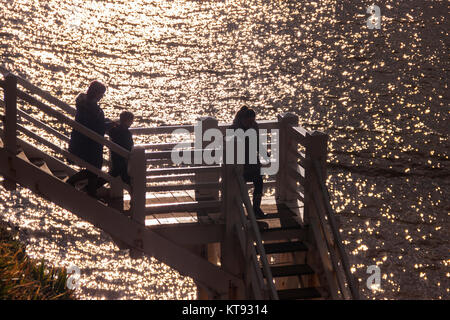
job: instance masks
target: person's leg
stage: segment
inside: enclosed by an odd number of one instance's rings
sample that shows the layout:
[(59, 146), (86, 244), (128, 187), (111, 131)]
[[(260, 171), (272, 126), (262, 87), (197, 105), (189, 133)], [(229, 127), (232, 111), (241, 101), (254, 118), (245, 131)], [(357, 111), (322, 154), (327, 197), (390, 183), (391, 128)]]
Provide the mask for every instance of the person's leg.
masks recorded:
[(253, 170), (245, 172), (244, 173), (244, 180), (247, 182), (252, 182), (254, 186), (253, 199), (253, 207), (255, 214), (257, 218), (263, 218), (265, 215), (263, 211), (262, 211), (260, 207), (262, 199), (263, 185), (263, 181), (262, 177), (259, 173), (259, 171)]
[(97, 192), (98, 178), (99, 180), (98, 176), (93, 173), (89, 171), (88, 172), (88, 184), (86, 188), (88, 195), (95, 197), (97, 196)]
[(262, 199), (263, 187), (263, 180), (261, 175), (257, 175), (256, 177), (255, 175), (253, 182), (254, 186), (253, 199), (253, 207), (255, 214), (257, 218), (262, 218), (265, 216), (264, 212), (260, 209)]

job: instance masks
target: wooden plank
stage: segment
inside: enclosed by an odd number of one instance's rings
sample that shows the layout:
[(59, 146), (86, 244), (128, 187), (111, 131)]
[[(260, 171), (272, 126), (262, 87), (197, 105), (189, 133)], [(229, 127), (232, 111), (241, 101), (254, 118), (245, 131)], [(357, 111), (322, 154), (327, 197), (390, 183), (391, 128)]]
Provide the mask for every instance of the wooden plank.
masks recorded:
[(287, 277), (292, 276), (307, 275), (314, 274), (314, 272), (308, 265), (304, 264), (295, 264), (297, 265), (276, 266), (271, 267), (271, 270), (274, 277)]
[(214, 183), (216, 182), (212, 183), (197, 183), (181, 184), (177, 184), (155, 185), (147, 186), (146, 189), (149, 192), (155, 192), (174, 191), (187, 190), (206, 189), (210, 190), (219, 189), (221, 185), (220, 183)]
[(102, 171), (83, 160), (63, 149), (46, 140), (38, 135), (32, 132), (21, 125), (17, 125), (17, 128), (26, 135), (31, 138), (41, 143), (55, 152), (60, 154), (82, 167), (86, 167), (90, 171), (110, 182), (114, 180), (122, 189), (130, 190), (130, 187), (126, 184), (122, 182), (120, 178), (115, 178), (111, 177), (108, 173)]
[(330, 289), (330, 293), (333, 299), (339, 299), (338, 290), (338, 286), (333, 267), (329, 257), (328, 250), (327, 246), (324, 240), (324, 237), (321, 230), (319, 221), (317, 215), (315, 206), (310, 206), (310, 226), (313, 232), (314, 237), (317, 248), (322, 262), (323, 268), (328, 285)]
[(19, 115), (36, 126), (37, 128), (42, 129), (62, 141), (68, 143), (70, 139), (70, 138), (61, 133), (47, 125), (29, 115), (25, 112), (19, 109), (17, 111)]
[(217, 172), (215, 171), (220, 172), (221, 168), (220, 164), (215, 166), (209, 166), (187, 167), (179, 167), (169, 168), (151, 169), (147, 171), (147, 175), (150, 176), (154, 175), (175, 174), (179, 174), (177, 175), (186, 174), (190, 174), (188, 173), (194, 174), (198, 172), (208, 172), (212, 171)]
[[(175, 142), (177, 143), (157, 143), (143, 144), (139, 144), (139, 146), (147, 150), (171, 150), (173, 149), (181, 143), (179, 142)], [(181, 142), (184, 146), (185, 144), (187, 148), (192, 147), (194, 142), (192, 141), (189, 141), (185, 142)]]
[(184, 223), (182, 224), (160, 225), (151, 227), (152, 231), (180, 245), (197, 245), (211, 243), (216, 243), (222, 241), (224, 233), (224, 225), (218, 225), (216, 224), (210, 225), (195, 223)]
[[(30, 91), (30, 92), (39, 96), (45, 100), (65, 111), (74, 117), (76, 112), (75, 108), (53, 96), (50, 93), (39, 88), (20, 76), (14, 75), (17, 79), (18, 84), (19, 84), (24, 88)], [(8, 70), (0, 66), (0, 72), (4, 74), (10, 73)]]
[[(196, 201), (185, 191), (171, 191), (170, 193), (173, 195), (177, 202), (189, 202)], [(178, 218), (178, 219), (181, 223), (190, 222), (196, 222), (198, 221), (196, 213), (192, 212), (186, 212), (183, 216)]]
[[(178, 222), (173, 216), (171, 213), (160, 213), (152, 215), (158, 220), (158, 222), (162, 225), (175, 223), (179, 223)], [(155, 200), (158, 204), (171, 203), (176, 201), (176, 200), (171, 193), (163, 193), (165, 194), (158, 193), (154, 193)]]
[(185, 174), (183, 175), (169, 175), (147, 176), (147, 183), (151, 183), (166, 182), (164, 183), (176, 181), (180, 182), (183, 181), (188, 181), (192, 182), (195, 178), (195, 174)]
[(282, 300), (291, 300), (310, 299), (321, 298), (321, 296), (320, 291), (315, 288), (311, 287), (312, 288), (301, 288), (291, 289), (279, 290), (278, 293), (281, 301)]
[(130, 128), (131, 133), (134, 135), (150, 135), (167, 134), (171, 134), (176, 130), (181, 129), (186, 130), (190, 133), (194, 132), (194, 125), (168, 125), (170, 126), (148, 127), (138, 127)]
[(267, 254), (281, 253), (294, 252), (303, 251), (307, 251), (308, 249), (303, 242), (299, 241), (288, 241), (290, 242), (272, 243), (265, 243), (264, 246), (265, 249)]
[(17, 78), (11, 74), (7, 74), (5, 78), (4, 89), (5, 110), (4, 123), (3, 121), (4, 129), (4, 144), (7, 151), (11, 154), (15, 155), (17, 152), (17, 140), (16, 142), (18, 124), (17, 123)]
[(170, 212), (195, 212), (200, 209), (211, 210), (215, 210), (219, 211), (221, 203), (220, 201), (202, 201), (200, 202), (194, 202), (174, 203), (151, 205), (147, 205), (146, 209), (147, 214), (172, 213)]

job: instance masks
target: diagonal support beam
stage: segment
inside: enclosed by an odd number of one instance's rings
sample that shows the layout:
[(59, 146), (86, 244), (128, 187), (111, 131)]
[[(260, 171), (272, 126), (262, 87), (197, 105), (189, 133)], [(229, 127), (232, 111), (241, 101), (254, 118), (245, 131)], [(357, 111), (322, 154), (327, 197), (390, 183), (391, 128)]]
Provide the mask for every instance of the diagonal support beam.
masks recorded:
[(116, 210), (110, 208), (54, 177), (48, 174), (24, 160), (14, 157), (9, 165), (7, 157), (11, 158), (9, 153), (0, 148), (0, 172), (6, 176), (8, 175), (8, 166), (12, 165), (16, 172), (15, 178), (18, 183), (58, 205), (69, 210), (81, 218), (90, 222), (115, 238), (119, 239), (127, 245), (143, 252), (167, 264), (182, 274), (191, 277), (199, 283), (214, 291), (217, 297), (228, 299), (229, 287), (243, 287), (243, 281), (188, 250), (165, 238), (142, 225), (131, 220)]

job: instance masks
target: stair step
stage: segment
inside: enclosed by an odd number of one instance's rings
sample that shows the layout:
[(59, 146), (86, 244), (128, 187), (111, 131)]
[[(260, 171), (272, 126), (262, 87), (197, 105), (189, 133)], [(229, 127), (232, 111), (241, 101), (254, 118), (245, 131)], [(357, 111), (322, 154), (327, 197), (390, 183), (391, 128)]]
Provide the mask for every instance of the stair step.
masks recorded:
[(278, 266), (271, 267), (272, 275), (274, 277), (284, 277), (301, 275), (305, 275), (314, 274), (314, 271), (308, 265), (304, 264), (300, 264), (296, 265)]
[(258, 220), (267, 220), (274, 219), (278, 219), (282, 216), (278, 213), (268, 213), (270, 214), (266, 214), (263, 218), (258, 218)]
[(146, 208), (146, 215), (162, 213), (161, 214), (167, 213), (178, 212), (195, 212), (201, 210), (208, 210), (211, 212), (220, 212), (221, 201), (193, 201), (195, 202), (172, 203), (157, 204), (147, 205)]
[(40, 158), (29, 158), (29, 161), (33, 164), (39, 167), (43, 166), (45, 163), (44, 159)]
[(278, 291), (278, 295), (280, 300), (291, 300), (304, 299), (308, 299), (321, 298), (322, 297), (320, 293), (316, 288), (312, 287), (308, 288), (300, 288), (292, 289), (280, 290)]
[(63, 180), (68, 177), (68, 174), (64, 171), (54, 171), (52, 172), (54, 176), (61, 180)]
[(300, 241), (294, 241), (292, 242), (274, 243), (264, 244), (264, 249), (265, 247), (266, 254), (281, 253), (294, 252), (303, 251), (307, 251), (308, 249), (304, 243)]
[(281, 240), (300, 239), (304, 239), (306, 236), (307, 229), (303, 228), (299, 226), (294, 226), (296, 227), (273, 228), (268, 229), (260, 230), (263, 241)]

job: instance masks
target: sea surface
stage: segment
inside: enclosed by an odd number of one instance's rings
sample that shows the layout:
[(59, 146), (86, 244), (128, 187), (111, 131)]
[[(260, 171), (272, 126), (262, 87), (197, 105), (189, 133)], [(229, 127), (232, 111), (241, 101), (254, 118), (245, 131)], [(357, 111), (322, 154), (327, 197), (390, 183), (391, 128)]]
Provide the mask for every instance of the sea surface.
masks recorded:
[[(237, 109), (244, 105), (253, 106), (260, 119), (275, 119), (277, 114), (291, 112), (299, 116), (300, 124), (310, 130), (321, 130), (329, 135), (328, 183), (334, 208), (341, 221), (341, 234), (363, 296), (368, 299), (450, 299), (449, 214), (450, 210), (449, 165), (449, 43), (448, 2), (435, 0), (419, 1), (274, 1), (235, 0), (231, 1), (173, 1), (153, 0), (59, 1), (0, 0), (0, 64), (72, 105), (77, 94), (86, 90), (87, 84), (96, 78), (109, 86), (102, 105), (108, 117), (115, 118), (124, 110), (130, 110), (136, 114), (136, 126), (193, 123), (200, 116), (214, 116), (221, 122), (230, 122)], [(108, 235), (66, 211), (22, 188), (10, 193), (0, 186), (0, 206), (1, 218), (18, 228), (30, 256), (57, 266), (77, 265), (81, 270), (81, 286), (76, 295), (83, 299), (195, 299), (197, 295), (195, 283), (154, 258), (130, 259), (128, 253), (117, 248)], [(374, 2), (381, 10), (381, 29), (368, 29), (366, 9)], [(371, 264), (380, 267), (382, 278), (379, 288), (367, 289), (367, 269)]]

